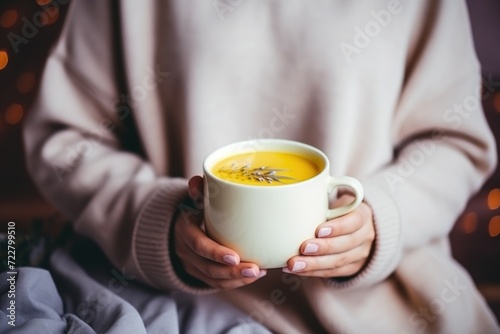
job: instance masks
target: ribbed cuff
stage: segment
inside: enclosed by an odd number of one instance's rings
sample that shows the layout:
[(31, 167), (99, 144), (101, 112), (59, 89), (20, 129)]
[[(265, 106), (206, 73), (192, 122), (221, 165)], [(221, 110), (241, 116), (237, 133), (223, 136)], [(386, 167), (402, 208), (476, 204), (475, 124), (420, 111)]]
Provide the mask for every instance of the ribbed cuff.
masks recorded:
[(188, 197), (186, 180), (182, 179), (164, 179), (159, 181), (158, 187), (145, 203), (136, 223), (133, 240), (133, 244), (137, 265), (141, 270), (146, 281), (155, 287), (163, 290), (168, 289), (180, 290), (192, 294), (197, 294), (211, 292), (211, 289), (207, 288), (191, 286), (187, 284), (179, 278), (176, 271), (173, 267), (169, 250), (170, 233), (172, 230), (173, 219), (180, 203)]
[(354, 288), (371, 285), (381, 281), (388, 277), (396, 268), (402, 255), (402, 224), (398, 209), (393, 199), (378, 186), (364, 185), (365, 195), (365, 201), (371, 208), (373, 213), (376, 236), (373, 253), (369, 262), (362, 271), (350, 279), (344, 280), (330, 279), (331, 282), (334, 287), (343, 289)]

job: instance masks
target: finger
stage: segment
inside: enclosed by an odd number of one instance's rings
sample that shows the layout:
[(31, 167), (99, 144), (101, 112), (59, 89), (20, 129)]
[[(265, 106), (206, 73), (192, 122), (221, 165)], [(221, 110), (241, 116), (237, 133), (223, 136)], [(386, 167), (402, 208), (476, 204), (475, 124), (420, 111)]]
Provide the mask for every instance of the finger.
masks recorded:
[(224, 258), (224, 263), (221, 263), (213, 261), (198, 255), (183, 241), (183, 245), (178, 248), (177, 252), (181, 257), (190, 259), (189, 261), (185, 261), (184, 268), (188, 273), (193, 274), (191, 271), (195, 272), (201, 272), (206, 277), (217, 279), (230, 279), (253, 278), (261, 277), (267, 272), (264, 270), (260, 270), (256, 264), (247, 262), (236, 265), (232, 265), (230, 259), (229, 262), (226, 255)]
[[(183, 262), (183, 266), (187, 273), (197, 278), (206, 280), (206, 278), (217, 279), (226, 279), (259, 278), (265, 275), (268, 272), (265, 270), (260, 270), (256, 264), (245, 262), (238, 265), (231, 263), (235, 260), (228, 259), (227, 255), (223, 257), (224, 264), (213, 261), (196, 254), (189, 246), (184, 239), (180, 239), (176, 246), (176, 253), (180, 259), (189, 259), (184, 261)], [(200, 277), (199, 273), (203, 273), (203, 277)]]
[(359, 215), (354, 211), (344, 216), (330, 220), (326, 222), (319, 225), (316, 230), (316, 235), (318, 238), (333, 237), (350, 234), (356, 231), (362, 227), (363, 221)]
[(289, 273), (301, 276), (314, 277), (326, 278), (343, 277), (347, 277), (352, 276), (358, 273), (363, 267), (363, 261), (358, 261), (338, 268), (319, 270), (306, 270), (298, 272), (292, 272), (287, 269), (283, 269), (283, 271)]
[(190, 275), (202, 280), (208, 284), (207, 278), (213, 281), (217, 280), (240, 279), (245, 279), (249, 278), (256, 279), (262, 277), (267, 273), (266, 270), (260, 270), (255, 264), (249, 263), (242, 263), (239, 265), (226, 265), (203, 258), (196, 254), (183, 241), (177, 246), (176, 251), (179, 257), (187, 260), (183, 262), (184, 270)]
[(361, 203), (359, 207), (355, 210), (350, 213), (345, 215), (328, 221), (319, 225), (316, 230), (316, 235), (318, 238), (333, 237), (350, 234), (358, 230), (363, 226), (365, 222), (369, 221), (369, 212), (366, 204)]
[(203, 273), (204, 276), (214, 279), (235, 279), (256, 278), (261, 277), (268, 272), (265, 270), (260, 270), (255, 264), (249, 263), (242, 263), (237, 266), (230, 266), (207, 260), (200, 257), (195, 257), (184, 267), (190, 274), (190, 267), (192, 267), (192, 271)]
[(335, 254), (346, 252), (368, 242), (373, 242), (375, 235), (374, 229), (368, 224), (364, 224), (360, 229), (350, 234), (327, 238), (315, 238), (304, 241), (300, 247), (300, 252), (304, 255), (315, 256)]
[(300, 249), (300, 254), (307, 256), (320, 256), (337, 254), (345, 252), (359, 245), (352, 242), (353, 238), (352, 234), (347, 236), (342, 236), (333, 238), (329, 238), (319, 239), (321, 238), (307, 240), (301, 244)]
[(241, 287), (249, 284), (254, 282), (267, 274), (265, 270), (260, 273), (257, 277), (245, 277), (233, 279), (219, 279), (211, 277), (207, 275), (198, 268), (193, 266), (190, 270), (189, 274), (203, 281), (210, 286), (214, 288), (221, 289), (233, 289)]
[(290, 259), (287, 264), (287, 268), (292, 272), (297, 272), (321, 270), (326, 270), (338, 268), (360, 261), (364, 261), (369, 256), (370, 248), (368, 245), (363, 244), (362, 246), (349, 250), (349, 251), (337, 254), (320, 256), (295, 256)]
[(231, 249), (221, 245), (211, 239), (202, 231), (200, 227), (194, 224), (185, 224), (182, 235), (181, 237), (192, 252), (206, 259), (217, 262), (232, 265), (238, 265), (240, 261), (239, 255)]
[(302, 255), (311, 256), (318, 256), (338, 254), (346, 252), (352, 249), (360, 246), (365, 240), (361, 234), (362, 233), (352, 233), (354, 234), (345, 235), (337, 237), (331, 238), (322, 238), (310, 239), (302, 243), (300, 247), (300, 251)]
[(203, 197), (203, 179), (201, 176), (197, 175), (191, 178), (188, 182), (188, 191), (189, 195), (191, 198), (196, 200)]

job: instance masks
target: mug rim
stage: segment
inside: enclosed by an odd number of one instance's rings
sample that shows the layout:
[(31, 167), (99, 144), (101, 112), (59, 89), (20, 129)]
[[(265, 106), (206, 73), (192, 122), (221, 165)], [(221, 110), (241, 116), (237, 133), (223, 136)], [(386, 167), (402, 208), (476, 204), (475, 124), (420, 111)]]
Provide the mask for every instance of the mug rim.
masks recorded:
[[(262, 188), (268, 191), (271, 189), (282, 189), (286, 187), (298, 186), (307, 182), (311, 182), (325, 173), (329, 173), (329, 169), (330, 163), (328, 158), (324, 152), (314, 146), (297, 141), (285, 139), (274, 139), (256, 139), (239, 141), (228, 144), (217, 149), (206, 156), (203, 162), (203, 168), (204, 174), (210, 176), (211, 178), (230, 186), (258, 189)], [(323, 161), (324, 165), (320, 172), (311, 178), (297, 182), (288, 184), (284, 184), (274, 187), (267, 187), (263, 186), (238, 183), (225, 180), (214, 175), (210, 169), (216, 162), (229, 156), (231, 153), (224, 155), (216, 159), (212, 164), (212, 166), (207, 166), (211, 159), (215, 159), (214, 156), (239, 145), (250, 145), (249, 147), (257, 147), (260, 145), (268, 145), (269, 143), (287, 145), (298, 147), (305, 149), (320, 157)], [(232, 153), (234, 155), (252, 152), (252, 150), (242, 150), (237, 153)], [(253, 151), (258, 152), (260, 149), (254, 148)], [(255, 146), (251, 146), (254, 142)]]

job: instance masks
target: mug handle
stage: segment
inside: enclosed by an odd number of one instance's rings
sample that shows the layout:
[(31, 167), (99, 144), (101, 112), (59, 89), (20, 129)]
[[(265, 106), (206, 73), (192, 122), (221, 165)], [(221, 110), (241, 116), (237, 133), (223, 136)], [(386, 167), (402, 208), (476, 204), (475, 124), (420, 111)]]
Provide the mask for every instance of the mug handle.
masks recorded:
[(341, 186), (345, 186), (349, 187), (353, 190), (355, 198), (351, 203), (344, 206), (332, 209), (327, 210), (327, 219), (332, 219), (346, 214), (354, 210), (362, 201), (364, 197), (364, 191), (362, 186), (360, 182), (356, 179), (352, 177), (346, 176), (334, 177), (330, 176), (328, 182), (328, 193), (330, 193), (337, 187)]

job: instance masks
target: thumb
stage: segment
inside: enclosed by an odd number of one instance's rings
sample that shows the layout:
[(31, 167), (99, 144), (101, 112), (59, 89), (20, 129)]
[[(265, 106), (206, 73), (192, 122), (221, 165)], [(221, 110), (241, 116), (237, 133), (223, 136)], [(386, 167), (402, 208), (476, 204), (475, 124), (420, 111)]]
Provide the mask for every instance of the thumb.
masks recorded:
[(191, 178), (188, 182), (188, 193), (191, 198), (191, 199), (196, 200), (202, 199), (203, 195), (203, 179), (201, 176), (197, 175)]

